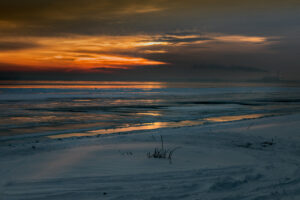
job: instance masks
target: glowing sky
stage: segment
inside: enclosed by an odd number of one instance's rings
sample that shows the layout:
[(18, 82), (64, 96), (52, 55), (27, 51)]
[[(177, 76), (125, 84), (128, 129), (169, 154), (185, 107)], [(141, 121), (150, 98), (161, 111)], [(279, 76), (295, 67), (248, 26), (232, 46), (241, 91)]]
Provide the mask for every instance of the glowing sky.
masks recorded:
[(230, 0), (185, 0), (150, 0), (146, 1), (130, 0), (45, 0), (41, 1), (31, 0), (12, 0), (8, 1), (0, 1), (0, 79), (46, 79), (123, 80), (178, 80), (230, 80), (234, 77), (239, 80), (262, 80), (268, 77), (276, 76), (283, 80), (298, 80), (300, 76), (299, 61), (298, 57), (300, 38), (300, 2), (295, 0), (251, 0), (240, 1)]

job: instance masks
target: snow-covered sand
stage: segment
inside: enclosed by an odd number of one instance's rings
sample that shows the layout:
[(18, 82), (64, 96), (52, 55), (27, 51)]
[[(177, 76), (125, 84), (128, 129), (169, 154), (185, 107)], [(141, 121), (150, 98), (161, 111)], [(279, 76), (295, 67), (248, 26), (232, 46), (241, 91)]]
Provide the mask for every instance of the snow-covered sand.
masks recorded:
[[(271, 199), (288, 199), (295, 200), (300, 199), (300, 114), (273, 116), (262, 118), (175, 128), (166, 128), (119, 134), (60, 139), (28, 139), (24, 141), (0, 141), (0, 148), (0, 200), (23, 200), (62, 199), (66, 200), (87, 199), (235, 199)], [(173, 153), (172, 163), (165, 159), (148, 158), (147, 153), (160, 146), (160, 136), (163, 136), (165, 148), (181, 147)]]

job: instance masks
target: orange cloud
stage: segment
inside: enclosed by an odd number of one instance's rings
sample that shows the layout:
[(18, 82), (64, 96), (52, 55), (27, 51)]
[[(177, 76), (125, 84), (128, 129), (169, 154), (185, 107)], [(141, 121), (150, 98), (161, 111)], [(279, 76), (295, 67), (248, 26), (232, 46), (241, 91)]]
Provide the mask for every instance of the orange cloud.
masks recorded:
[(227, 35), (225, 36), (219, 36), (215, 37), (215, 39), (220, 41), (227, 42), (240, 42), (257, 43), (263, 43), (267, 41), (267, 37), (248, 36), (236, 35)]
[[(230, 49), (232, 51), (244, 51), (262, 48), (272, 42), (268, 37), (233, 35), (211, 34), (205, 34), (201, 35), (196, 33), (192, 34), (172, 35), (173, 34), (157, 35), (143, 35), (121, 36), (80, 36), (58, 37), (38, 37), (16, 38), (6, 38), (0, 39), (0, 51), (2, 49), (0, 56), (0, 63), (7, 63), (10, 67), (9, 71), (80, 71), (89, 72), (102, 70), (109, 71), (109, 69), (128, 69), (134, 67), (152, 65), (163, 65), (168, 63), (144, 57), (150, 54), (164, 54), (182, 48), (185, 48), (185, 52), (194, 50), (190, 46), (204, 46), (211, 47), (201, 51), (222, 51)], [(3, 64), (0, 67), (0, 71), (8, 71)], [(243, 44), (243, 48), (239, 47)]]
[[(23, 44), (26, 40), (26, 44), (39, 44), (34, 46), (36, 48), (17, 49), (13, 51), (5, 51), (0, 54), (0, 63), (5, 63), (22, 66), (31, 66), (29, 67), (18, 67), (17, 71), (33, 71), (56, 70), (71, 70), (90, 71), (102, 69), (113, 69), (117, 68), (122, 69), (127, 69), (134, 66), (157, 65), (162, 65), (167, 63), (144, 58), (119, 54), (119, 52), (135, 52), (140, 47), (158, 45), (162, 43), (158, 42), (150, 42), (151, 37), (142, 35), (140, 36), (120, 36), (116, 37), (110, 36), (76, 36), (68, 38), (21, 38), (13, 42)], [(13, 39), (7, 38), (6, 37), (6, 43)]]

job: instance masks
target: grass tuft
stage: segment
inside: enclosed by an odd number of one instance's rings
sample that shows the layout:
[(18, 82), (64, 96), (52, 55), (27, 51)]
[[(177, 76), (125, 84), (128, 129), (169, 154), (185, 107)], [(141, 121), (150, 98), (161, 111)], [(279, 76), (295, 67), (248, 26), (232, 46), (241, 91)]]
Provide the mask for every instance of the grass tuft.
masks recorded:
[(166, 148), (164, 147), (164, 143), (162, 135), (161, 137), (161, 147), (159, 148), (156, 147), (152, 153), (150, 152), (147, 153), (147, 157), (150, 158), (151, 158), (168, 159), (171, 164), (172, 162), (172, 156), (175, 151), (176, 150), (180, 148), (181, 147), (176, 147), (172, 149)]

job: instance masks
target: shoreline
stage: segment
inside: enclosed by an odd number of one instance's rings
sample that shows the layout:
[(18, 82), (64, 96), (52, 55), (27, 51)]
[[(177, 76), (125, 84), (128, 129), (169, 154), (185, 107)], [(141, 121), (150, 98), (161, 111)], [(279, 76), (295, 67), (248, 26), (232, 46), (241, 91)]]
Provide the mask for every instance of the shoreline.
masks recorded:
[[(7, 199), (97, 199), (101, 198), (104, 192), (108, 194), (106, 198), (111, 199), (118, 199), (127, 197), (131, 199), (169, 198), (181, 199), (211, 199), (215, 198), (224, 199), (233, 195), (242, 199), (252, 199), (257, 198), (274, 199), (276, 195), (281, 195), (282, 199), (296, 199), (300, 195), (295, 188), (299, 188), (300, 184), (299, 160), (300, 150), (299, 144), (300, 136), (296, 134), (300, 127), (300, 114), (288, 115), (206, 125), (175, 128), (166, 128), (128, 134), (110, 135), (103, 137), (96, 137), (43, 141), (24, 144), (20, 143), (14, 147), (1, 147), (1, 180), (0, 193)], [(147, 158), (146, 154), (153, 151), (155, 147), (160, 145), (159, 135), (163, 136), (166, 148), (181, 147), (174, 152), (171, 165), (166, 159)], [(163, 188), (170, 187), (170, 191)], [(127, 183), (129, 187), (121, 183)], [(146, 191), (150, 195), (144, 195)]]
[(259, 113), (255, 114), (233, 115), (227, 116), (209, 117), (201, 119), (195, 120), (170, 121), (158, 122), (159, 121), (151, 122), (147, 123), (135, 124), (129, 126), (125, 126), (106, 128), (91, 128), (84, 130), (77, 130), (53, 131), (42, 133), (35, 133), (14, 135), (10, 136), (11, 135), (5, 135), (0, 137), (0, 142), (5, 142), (17, 140), (29, 139), (33, 139), (42, 137), (46, 137), (50, 139), (64, 139), (76, 137), (94, 137), (92, 136), (98, 137), (101, 135), (123, 134), (127, 134), (134, 133), (139, 131), (142, 132), (154, 130), (158, 129), (171, 128), (175, 128), (206, 125), (210, 125), (212, 123), (228, 123), (254, 119), (288, 115), (289, 114), (284, 114), (280, 113), (276, 114), (268, 113)]

